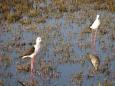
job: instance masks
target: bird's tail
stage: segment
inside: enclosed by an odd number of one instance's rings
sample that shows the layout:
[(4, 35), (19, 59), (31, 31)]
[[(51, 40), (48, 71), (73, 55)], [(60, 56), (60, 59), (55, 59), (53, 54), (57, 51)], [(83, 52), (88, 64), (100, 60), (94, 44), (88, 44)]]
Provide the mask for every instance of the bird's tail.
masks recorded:
[(91, 29), (94, 27), (90, 26)]
[(22, 59), (24, 59), (30, 56), (28, 56), (27, 54), (27, 56), (23, 56)]

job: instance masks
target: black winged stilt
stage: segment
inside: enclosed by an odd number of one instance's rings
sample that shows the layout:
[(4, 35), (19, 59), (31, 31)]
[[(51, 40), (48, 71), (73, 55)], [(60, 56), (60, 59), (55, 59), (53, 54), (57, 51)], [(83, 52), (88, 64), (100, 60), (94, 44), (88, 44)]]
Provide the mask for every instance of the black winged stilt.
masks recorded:
[(98, 27), (99, 29), (100, 22), (100, 18), (99, 20), (100, 15), (97, 15), (95, 20), (94, 23), (89, 27), (92, 29), (91, 38), (92, 43), (95, 48), (95, 43), (97, 31)]
[(42, 40), (41, 41), (41, 37), (37, 37), (36, 42), (36, 44), (32, 46), (32, 48), (27, 51), (22, 57), (22, 59), (29, 57), (31, 58), (31, 74), (33, 74), (34, 70), (34, 60), (39, 51), (40, 47), (40, 44)]

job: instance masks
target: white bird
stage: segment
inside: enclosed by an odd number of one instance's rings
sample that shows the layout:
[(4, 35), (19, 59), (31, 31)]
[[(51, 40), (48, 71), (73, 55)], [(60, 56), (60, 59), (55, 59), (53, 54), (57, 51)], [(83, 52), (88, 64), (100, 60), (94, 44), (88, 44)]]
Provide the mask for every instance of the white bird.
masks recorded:
[(95, 42), (97, 31), (98, 27), (99, 29), (100, 22), (100, 18), (99, 20), (100, 15), (97, 15), (95, 21), (94, 22), (90, 27), (92, 30), (92, 36), (91, 37), (93, 45), (95, 46)]
[(36, 42), (36, 44), (31, 47), (33, 48), (28, 49), (28, 51), (24, 53), (23, 58), (22, 56), (23, 59), (28, 57), (32, 58), (36, 56), (40, 48), (41, 38), (42, 37), (37, 37)]
[(100, 18), (99, 20), (100, 15), (97, 15), (95, 20), (94, 23), (89, 27), (94, 30), (98, 29), (98, 28), (100, 24)]
[(34, 67), (34, 59), (35, 57), (38, 53), (40, 48), (40, 44), (42, 40), (41, 41), (41, 37), (37, 37), (36, 42), (36, 43), (32, 48), (27, 51), (29, 52), (26, 52), (22, 58), (24, 59), (25, 58), (30, 57), (31, 59), (31, 73), (33, 77)]

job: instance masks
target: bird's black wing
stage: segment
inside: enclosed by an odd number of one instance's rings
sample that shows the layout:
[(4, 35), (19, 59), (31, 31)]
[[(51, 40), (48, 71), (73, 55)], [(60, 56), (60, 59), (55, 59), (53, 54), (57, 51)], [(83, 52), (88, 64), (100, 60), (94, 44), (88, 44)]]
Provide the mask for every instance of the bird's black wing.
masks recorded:
[(35, 49), (33, 45), (32, 47), (28, 49), (25, 51), (24, 52), (22, 56), (24, 56), (29, 55), (33, 53)]

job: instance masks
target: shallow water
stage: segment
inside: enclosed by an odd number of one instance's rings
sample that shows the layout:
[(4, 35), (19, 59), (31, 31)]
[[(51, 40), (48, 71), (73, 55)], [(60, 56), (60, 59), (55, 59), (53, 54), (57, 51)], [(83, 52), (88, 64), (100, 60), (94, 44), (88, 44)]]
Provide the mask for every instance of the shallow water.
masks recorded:
[[(87, 28), (84, 28), (90, 25), (90, 21), (84, 24), (77, 24), (76, 20), (72, 21), (68, 19), (67, 21), (68, 16), (64, 14), (64, 16), (58, 19), (53, 18), (48, 18), (45, 23), (41, 24), (37, 24), (37, 30), (36, 31), (29, 29), (31, 30), (26, 30), (21, 24), (17, 23), (11, 24), (7, 24), (10, 26), (7, 28), (11, 29), (7, 32), (4, 32), (0, 34), (0, 50), (1, 58), (8, 57), (8, 55), (11, 60), (11, 62), (8, 66), (4, 66), (3, 64), (7, 64), (7, 62), (1, 62), (0, 67), (0, 73), (4, 73), (4, 74), (11, 73), (11, 75), (6, 75), (9, 77), (5, 77), (5, 75), (1, 74), (0, 78), (4, 83), (5, 86), (21, 86), (18, 82), (18, 80), (25, 81), (29, 81), (30, 79), (30, 73), (28, 72), (18, 72), (16, 68), (17, 64), (17, 63), (24, 64), (29, 63), (27, 62), (31, 59), (25, 60), (21, 60), (23, 59), (19, 58), (20, 54), (26, 50), (26, 48), (30, 47), (29, 43), (35, 44), (34, 43), (36, 42), (34, 42), (37, 36), (41, 36), (44, 38), (48, 38), (48, 39), (44, 41), (44, 39), (41, 40), (46, 43), (44, 43), (43, 51), (41, 48), (40, 54), (37, 56), (36, 61), (36, 67), (39, 67), (39, 56), (40, 58), (44, 57), (44, 59), (53, 61), (54, 59), (54, 65), (56, 65), (56, 69), (60, 74), (61, 75), (58, 79), (54, 80), (55, 79), (43, 80), (37, 73), (35, 77), (38, 82), (39, 82), (40, 86), (74, 86), (71, 81), (72, 79), (72, 74), (82, 72), (83, 74), (83, 79), (82, 86), (97, 86), (99, 82), (100, 83), (103, 83), (104, 80), (111, 80), (113, 84), (113, 86), (115, 85), (115, 77), (111, 79), (112, 75), (110, 74), (115, 73), (115, 60), (109, 62), (109, 65), (110, 75), (104, 75), (103, 73), (95, 74), (93, 78), (87, 79), (87, 76), (92, 67), (92, 66), (89, 61), (85, 61), (83, 64), (78, 62), (79, 63), (68, 63), (70, 62), (60, 64), (58, 60), (61, 59), (65, 58), (70, 60), (73, 59), (80, 59), (85, 56), (87, 52), (93, 53), (97, 54), (100, 58), (102, 65), (104, 62), (105, 58), (109, 57), (110, 58), (114, 58), (115, 56), (113, 49), (115, 49), (115, 41), (110, 40), (110, 36), (111, 32), (107, 34), (102, 36), (98, 35), (96, 41), (96, 51), (95, 53), (91, 47), (86, 47), (80, 48), (79, 45), (83, 46), (88, 45), (86, 44), (91, 45), (90, 41), (91, 37), (91, 33), (84, 33), (81, 37), (80, 32)], [(67, 48), (68, 50), (62, 52), (58, 52), (60, 53), (54, 51), (56, 48), (63, 49), (68, 45), (66, 44), (70, 44), (69, 48)], [(44, 35), (39, 31), (46, 30), (46, 32), (49, 26), (51, 28), (50, 32), (48, 32), (48, 37), (47, 36), (47, 35)], [(102, 51), (101, 46), (103, 40), (105, 43), (104, 48), (106, 48), (107, 49), (103, 50)], [(63, 52), (65, 52), (66, 54), (66, 51), (67, 51), (67, 55), (71, 55), (66, 57)], [(24, 46), (23, 46), (19, 44), (26, 43), (25, 44)], [(2, 30), (2, 24), (0, 27)], [(19, 40), (18, 37), (22, 37)], [(39, 34), (34, 34), (37, 33)]]

